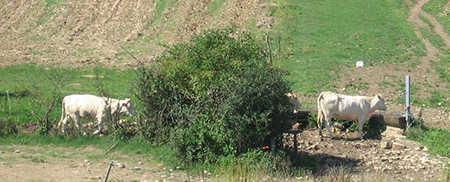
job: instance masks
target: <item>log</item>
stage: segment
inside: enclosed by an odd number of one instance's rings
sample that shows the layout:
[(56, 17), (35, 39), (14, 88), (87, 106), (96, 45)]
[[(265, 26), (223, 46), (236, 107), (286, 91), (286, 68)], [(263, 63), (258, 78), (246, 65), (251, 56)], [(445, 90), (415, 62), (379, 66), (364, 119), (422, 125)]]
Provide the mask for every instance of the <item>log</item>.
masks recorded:
[(406, 126), (406, 119), (404, 115), (404, 113), (398, 112), (385, 112), (381, 113), (376, 113), (371, 117), (369, 121), (372, 122), (377, 122), (390, 126), (401, 128), (405, 128)]

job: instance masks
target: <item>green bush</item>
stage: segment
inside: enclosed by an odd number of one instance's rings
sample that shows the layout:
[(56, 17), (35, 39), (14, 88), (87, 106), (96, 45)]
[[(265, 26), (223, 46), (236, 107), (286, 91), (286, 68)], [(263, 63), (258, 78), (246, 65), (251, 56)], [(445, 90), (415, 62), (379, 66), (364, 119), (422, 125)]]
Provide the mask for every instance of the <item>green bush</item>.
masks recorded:
[(290, 91), (289, 84), (283, 79), (287, 72), (274, 67), (267, 62), (263, 43), (254, 38), (251, 34), (245, 33), (237, 34), (233, 28), (207, 31), (202, 35), (194, 36), (190, 42), (169, 47), (163, 55), (157, 58), (157, 64), (148, 68), (142, 67), (137, 71), (138, 75), (137, 96), (144, 104), (144, 118), (139, 125), (142, 136), (155, 142), (169, 144), (174, 147), (174, 151), (181, 161), (188, 162), (202, 161), (206, 163), (214, 162), (221, 156), (238, 155), (258, 147), (268, 145), (270, 138), (280, 133), (281, 127), (290, 115), (293, 108), (285, 94)]
[(16, 120), (11, 118), (12, 117), (6, 118), (1, 118), (0, 116), (0, 137), (5, 137), (9, 135), (17, 134), (19, 130), (19, 128), (16, 123), (18, 122)]

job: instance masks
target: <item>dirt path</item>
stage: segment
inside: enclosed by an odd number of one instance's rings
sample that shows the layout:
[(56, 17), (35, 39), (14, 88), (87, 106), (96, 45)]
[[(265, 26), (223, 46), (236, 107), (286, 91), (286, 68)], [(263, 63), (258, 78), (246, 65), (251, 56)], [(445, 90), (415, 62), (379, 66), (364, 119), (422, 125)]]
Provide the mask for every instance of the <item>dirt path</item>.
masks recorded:
[(429, 40), (425, 39), (422, 35), (419, 30), (420, 27), (431, 28), (426, 23), (421, 20), (420, 16), (422, 16), (431, 22), (433, 31), (442, 38), (446, 46), (446, 49), (450, 49), (450, 36), (444, 31), (444, 27), (437, 21), (435, 17), (422, 10), (422, 6), (430, 1), (428, 0), (419, 0), (411, 9), (410, 15), (408, 19), (408, 21), (418, 25), (414, 27), (414, 31), (415, 33), (425, 45), (426, 47), (426, 53), (427, 53), (425, 57), (424, 57), (420, 59), (428, 64), (430, 60), (434, 60), (436, 59), (436, 55), (442, 55), (442, 52), (440, 51), (429, 42)]

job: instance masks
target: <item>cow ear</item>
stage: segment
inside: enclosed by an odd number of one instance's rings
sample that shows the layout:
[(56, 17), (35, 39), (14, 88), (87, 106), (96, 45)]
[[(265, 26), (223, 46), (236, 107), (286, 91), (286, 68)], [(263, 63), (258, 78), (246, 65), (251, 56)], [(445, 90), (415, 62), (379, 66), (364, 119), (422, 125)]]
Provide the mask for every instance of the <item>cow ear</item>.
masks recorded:
[(378, 99), (382, 99), (382, 98), (381, 94), (379, 94), (377, 95)]

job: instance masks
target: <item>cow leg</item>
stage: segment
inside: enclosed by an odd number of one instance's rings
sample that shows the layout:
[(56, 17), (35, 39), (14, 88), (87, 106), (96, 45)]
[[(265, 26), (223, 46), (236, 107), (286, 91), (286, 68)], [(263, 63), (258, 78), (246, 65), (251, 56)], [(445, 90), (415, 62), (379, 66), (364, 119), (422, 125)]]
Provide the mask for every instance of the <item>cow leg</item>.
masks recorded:
[(74, 123), (76, 127), (80, 132), (82, 135), (86, 135), (86, 132), (85, 132), (81, 123), (81, 121), (80, 116), (76, 114), (75, 117), (72, 117), (74, 121)]
[(330, 138), (333, 138), (331, 130), (330, 123), (332, 118), (330, 117), (326, 117), (326, 127), (329, 134)]
[(94, 131), (94, 133), (92, 134), (96, 135), (101, 133), (103, 128), (102, 124), (103, 122), (103, 117), (97, 117), (98, 129), (99, 130)]
[(65, 133), (65, 132), (67, 128), (67, 122), (68, 116), (66, 115), (63, 120), (61, 120), (58, 124), (57, 128), (62, 130), (60, 131), (63, 133)]
[(323, 137), (322, 134), (322, 126), (324, 120), (326, 123), (326, 127), (329, 134), (330, 138), (333, 138), (331, 131), (330, 124), (332, 117), (329, 117), (324, 114), (319, 114), (318, 117), (317, 123), (319, 131), (319, 132), (321, 138)]
[(360, 139), (363, 140), (363, 134), (362, 132), (363, 126), (366, 120), (365, 121), (366, 117), (364, 116), (359, 116), (358, 119), (358, 128)]
[(322, 128), (323, 118), (320, 112), (318, 115), (317, 122), (317, 124), (319, 132), (320, 137), (322, 138)]

